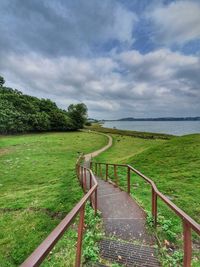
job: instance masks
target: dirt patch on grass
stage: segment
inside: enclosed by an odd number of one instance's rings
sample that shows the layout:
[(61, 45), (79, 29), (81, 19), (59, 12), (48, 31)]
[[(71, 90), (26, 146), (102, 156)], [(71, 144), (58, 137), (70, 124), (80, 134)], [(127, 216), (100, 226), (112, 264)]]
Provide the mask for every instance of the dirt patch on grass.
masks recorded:
[(14, 149), (8, 148), (0, 148), (0, 156), (1, 156), (11, 153), (13, 150)]
[(26, 211), (41, 212), (45, 213), (53, 219), (55, 218), (59, 219), (63, 219), (66, 215), (66, 213), (62, 212), (56, 212), (46, 208), (28, 207), (30, 208), (24, 208), (26, 209), (20, 208), (0, 208), (0, 212), (9, 212), (22, 211)]

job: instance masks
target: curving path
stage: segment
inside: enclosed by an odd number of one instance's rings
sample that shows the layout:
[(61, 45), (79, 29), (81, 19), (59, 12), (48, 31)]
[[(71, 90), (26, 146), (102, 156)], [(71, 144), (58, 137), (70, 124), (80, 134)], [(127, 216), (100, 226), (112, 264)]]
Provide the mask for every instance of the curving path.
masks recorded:
[(100, 134), (106, 136), (108, 139), (108, 144), (100, 149), (91, 153), (84, 155), (85, 161), (87, 162), (91, 160), (92, 158), (97, 156), (101, 153), (105, 151), (112, 146), (113, 141), (111, 136), (106, 134), (94, 132), (97, 134)]

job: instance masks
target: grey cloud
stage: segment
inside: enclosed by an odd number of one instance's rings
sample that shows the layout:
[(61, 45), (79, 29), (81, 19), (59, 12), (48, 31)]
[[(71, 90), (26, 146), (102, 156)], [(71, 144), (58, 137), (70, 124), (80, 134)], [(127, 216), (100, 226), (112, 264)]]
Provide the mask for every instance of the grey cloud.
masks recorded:
[[(61, 0), (57, 1), (53, 0), (49, 1), (16, 0), (11, 1), (1, 0), (0, 5), (0, 34), (4, 37), (0, 39), (0, 73), (7, 79), (7, 84), (26, 93), (41, 97), (50, 98), (58, 103), (60, 107), (65, 108), (71, 103), (84, 102), (88, 105), (90, 116), (101, 118), (114, 118), (126, 116), (195, 116), (200, 114), (200, 72), (200, 59), (196, 56), (185, 55), (165, 49), (160, 49), (144, 54), (130, 48), (134, 38), (133, 30), (138, 18), (132, 11), (126, 9), (121, 1), (73, 0), (67, 1)], [(116, 49), (111, 52), (105, 48), (108, 42), (117, 41), (126, 49), (123, 53)]]
[[(143, 55), (135, 51), (131, 51), (108, 57), (82, 58), (64, 56), (52, 59), (35, 54), (29, 54), (22, 56), (14, 54), (5, 57), (0, 64), (0, 70), (4, 70), (3, 74), (13, 86), (21, 88), (27, 93), (43, 97), (49, 97), (56, 101), (60, 106), (64, 108), (72, 102), (84, 101), (88, 106), (90, 112), (90, 116), (98, 117), (113, 118), (124, 116), (163, 116), (198, 115), (200, 112), (199, 99), (200, 101), (199, 78), (198, 73), (200, 68), (198, 56), (189, 56), (163, 49)], [(141, 70), (145, 70), (143, 74)]]
[(25, 53), (29, 50), (50, 56), (65, 55), (87, 55), (91, 54), (93, 50), (104, 45), (109, 41), (116, 40), (124, 44), (130, 45), (132, 42), (132, 31), (134, 23), (137, 19), (136, 15), (132, 12), (126, 9), (120, 4), (114, 1), (94, 1), (92, 0), (82, 1), (72, 0), (74, 1), (54, 0), (50, 1), (30, 0), (14, 0), (12, 1), (2, 0), (0, 5), (1, 7), (0, 24), (1, 22), (0, 32), (1, 36), (0, 45), (1, 52), (10, 50)]

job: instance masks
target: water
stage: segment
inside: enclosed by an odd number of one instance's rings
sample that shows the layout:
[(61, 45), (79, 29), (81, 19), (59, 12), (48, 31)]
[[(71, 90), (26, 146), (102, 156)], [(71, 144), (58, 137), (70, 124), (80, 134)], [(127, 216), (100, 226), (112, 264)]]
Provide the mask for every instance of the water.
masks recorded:
[(113, 128), (114, 127), (118, 129), (127, 130), (139, 131), (146, 132), (163, 133), (167, 134), (171, 134), (180, 136), (183, 135), (196, 133), (200, 133), (200, 121), (109, 121), (104, 123), (103, 127)]

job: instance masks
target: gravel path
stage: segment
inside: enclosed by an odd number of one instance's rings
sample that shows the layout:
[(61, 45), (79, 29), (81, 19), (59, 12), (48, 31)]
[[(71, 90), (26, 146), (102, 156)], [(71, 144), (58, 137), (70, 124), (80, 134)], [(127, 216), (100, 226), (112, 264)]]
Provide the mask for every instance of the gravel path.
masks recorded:
[(96, 134), (100, 134), (106, 136), (108, 139), (108, 144), (100, 149), (91, 153), (84, 155), (86, 163), (87, 162), (91, 160), (91, 158), (92, 158), (97, 156), (101, 153), (105, 151), (112, 146), (113, 141), (111, 136), (106, 134), (98, 133)]

